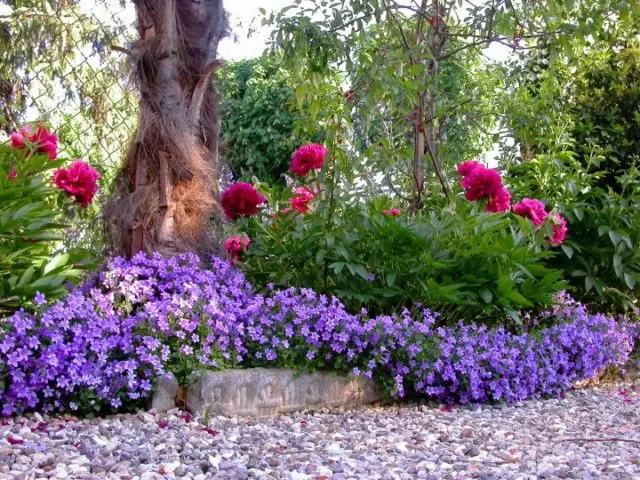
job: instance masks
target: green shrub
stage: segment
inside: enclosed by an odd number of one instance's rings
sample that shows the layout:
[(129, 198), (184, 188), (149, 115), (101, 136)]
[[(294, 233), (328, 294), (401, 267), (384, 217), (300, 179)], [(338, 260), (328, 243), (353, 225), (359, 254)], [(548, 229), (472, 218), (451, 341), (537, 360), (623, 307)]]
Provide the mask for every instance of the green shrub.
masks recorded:
[(556, 208), (566, 217), (570, 227), (567, 241), (563, 248), (564, 253), (548, 260), (549, 267), (562, 269), (573, 290), (574, 296), (584, 302), (598, 302), (613, 312), (622, 313), (637, 308), (638, 286), (640, 278), (640, 190), (637, 186), (638, 174), (631, 170), (619, 180), (617, 189), (599, 187), (600, 181), (609, 172), (600, 170), (601, 158), (593, 155), (584, 168), (580, 156), (575, 154), (573, 143), (565, 139), (548, 153), (537, 155), (530, 161), (510, 167), (508, 180), (515, 195), (521, 197), (534, 195), (552, 208)]
[[(274, 284), (281, 287), (292, 286), (310, 288), (322, 293), (339, 296), (354, 313), (365, 307), (372, 313), (389, 313), (421, 303), (442, 313), (441, 319), (450, 324), (464, 319), (517, 326), (521, 321), (519, 311), (549, 306), (554, 294), (563, 288), (562, 273), (544, 265), (555, 255), (547, 246), (548, 225), (538, 232), (528, 220), (510, 213), (488, 214), (479, 211), (478, 206), (461, 199), (440, 210), (412, 217), (402, 214), (398, 218), (388, 214), (389, 200), (379, 198), (366, 205), (342, 192), (331, 201), (329, 195), (318, 194), (314, 209), (302, 215), (294, 211), (240, 220), (241, 227), (251, 240), (241, 268), (255, 285)], [(277, 197), (277, 192), (261, 185), (272, 207), (282, 207), (289, 199)]]
[(88, 252), (78, 249), (64, 249), (64, 213), (74, 207), (71, 200), (52, 184), (51, 177), (54, 170), (63, 167), (66, 161), (38, 152), (38, 144), (28, 142), (22, 149), (12, 147), (6, 143), (0, 144), (0, 317), (22, 307), (29, 307), (36, 293), (40, 292), (48, 298), (57, 298), (65, 292), (64, 283), (79, 279), (88, 263)]
[(250, 180), (253, 175), (272, 183), (284, 183), (283, 174), (287, 171), (291, 155), (301, 142), (295, 132), (295, 123), (302, 115), (291, 112), (291, 106), (295, 101), (294, 92), (290, 82), (290, 74), (267, 56), (261, 58), (240, 61), (223, 66), (219, 72), (219, 88), (221, 99), (221, 141), (223, 154), (236, 179)]

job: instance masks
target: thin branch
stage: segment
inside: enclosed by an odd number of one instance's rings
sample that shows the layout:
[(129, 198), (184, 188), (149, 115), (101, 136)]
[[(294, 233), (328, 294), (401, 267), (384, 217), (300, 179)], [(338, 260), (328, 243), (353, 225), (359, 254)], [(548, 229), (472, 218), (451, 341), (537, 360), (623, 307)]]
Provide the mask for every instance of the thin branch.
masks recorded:
[(120, 52), (130, 56), (132, 53), (130, 50), (116, 45), (110, 45), (110, 49), (114, 51)]
[(374, 12), (358, 17), (356, 17), (342, 24), (336, 26), (330, 29), (328, 33), (335, 33), (339, 31), (349, 27), (361, 21), (370, 20), (374, 16)]
[(416, 64), (415, 60), (412, 54), (412, 48), (411, 48), (400, 23), (396, 19), (396, 18), (391, 11), (386, 1), (383, 0), (383, 5), (385, 5), (385, 8), (392, 21), (396, 23), (404, 45), (412, 65)]

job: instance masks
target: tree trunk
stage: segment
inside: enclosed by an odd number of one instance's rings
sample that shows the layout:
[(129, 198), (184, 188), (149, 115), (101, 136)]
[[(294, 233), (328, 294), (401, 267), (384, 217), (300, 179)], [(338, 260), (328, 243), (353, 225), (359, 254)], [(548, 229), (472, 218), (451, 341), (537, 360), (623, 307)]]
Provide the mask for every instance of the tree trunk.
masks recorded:
[(125, 160), (107, 214), (113, 245), (121, 254), (131, 256), (140, 251), (158, 251), (166, 256), (202, 246), (210, 218), (217, 211), (218, 149), (219, 121), (215, 92), (211, 76), (219, 65), (217, 58), (218, 44), (227, 31), (227, 20), (221, 0), (133, 0), (137, 10), (140, 40), (133, 45), (131, 56), (140, 87), (140, 115), (138, 131)]

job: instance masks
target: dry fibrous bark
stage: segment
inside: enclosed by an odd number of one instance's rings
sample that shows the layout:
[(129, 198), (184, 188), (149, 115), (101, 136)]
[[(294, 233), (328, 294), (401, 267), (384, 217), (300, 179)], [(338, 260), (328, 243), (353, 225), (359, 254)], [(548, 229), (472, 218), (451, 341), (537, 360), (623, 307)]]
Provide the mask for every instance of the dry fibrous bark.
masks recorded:
[(217, 59), (218, 45), (227, 32), (227, 18), (221, 0), (134, 0), (138, 17), (139, 40), (130, 49), (130, 57), (140, 87), (140, 111), (139, 128), (123, 164), (106, 216), (113, 247), (121, 254), (131, 256), (140, 251), (158, 251), (167, 255), (198, 248), (204, 244), (208, 222), (217, 213), (218, 143), (220, 121), (212, 75), (220, 63)]

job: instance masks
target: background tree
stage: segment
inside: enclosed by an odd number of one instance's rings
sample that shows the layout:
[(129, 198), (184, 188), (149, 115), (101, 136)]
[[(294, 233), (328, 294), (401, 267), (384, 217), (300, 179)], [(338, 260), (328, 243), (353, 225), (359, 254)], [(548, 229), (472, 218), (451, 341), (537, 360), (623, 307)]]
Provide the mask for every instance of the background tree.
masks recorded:
[[(638, 167), (640, 147), (638, 107), (640, 99), (640, 40), (634, 37), (633, 31), (620, 31), (616, 30), (605, 37), (592, 38), (587, 42), (576, 39), (568, 47), (560, 48), (551, 44), (545, 44), (533, 54), (516, 58), (508, 67), (506, 93), (504, 99), (506, 124), (521, 151), (511, 161), (528, 161), (533, 155), (546, 152), (553, 148), (554, 130), (562, 124), (574, 140), (579, 160), (585, 168), (597, 167), (607, 172), (598, 182), (602, 186), (620, 192), (621, 188), (618, 178)], [(597, 164), (591, 163), (598, 157)]]
[(560, 210), (569, 222), (569, 239), (562, 252), (548, 263), (563, 269), (576, 297), (586, 302), (596, 302), (619, 314), (637, 310), (640, 279), (640, 190), (638, 186), (638, 107), (640, 103), (638, 70), (639, 52), (636, 34), (639, 15), (631, 15), (626, 26), (608, 20), (590, 30), (594, 33), (586, 38), (575, 37), (568, 42), (546, 42), (532, 54), (516, 58), (509, 65), (504, 102), (506, 125), (516, 142), (505, 147), (502, 162), (516, 197), (533, 196)]
[(138, 131), (121, 171), (108, 218), (115, 228), (115, 246), (129, 256), (141, 251), (158, 251), (168, 254), (201, 247), (209, 219), (215, 209), (218, 171), (218, 140), (220, 120), (211, 76), (219, 65), (217, 58), (219, 40), (226, 34), (227, 20), (221, 0), (204, 0), (198, 3), (173, 0), (137, 0), (136, 5), (140, 40), (132, 46), (131, 61), (135, 67), (141, 91), (140, 115)]
[[(393, 24), (388, 23), (371, 27), (358, 55), (358, 62), (349, 78), (351, 89), (347, 94), (353, 107), (355, 147), (369, 161), (367, 167), (375, 172), (381, 172), (385, 178), (384, 184), (389, 185), (396, 194), (410, 201), (402, 192), (411, 191), (414, 180), (412, 173), (414, 162), (411, 148), (414, 144), (415, 96), (422, 86), (420, 79), (411, 75), (416, 69), (402, 60), (405, 56), (403, 43), (399, 42)], [(456, 60), (441, 62), (436, 88), (439, 93), (436, 108), (438, 119), (435, 128), (436, 151), (445, 172), (450, 171), (462, 159), (474, 158), (489, 150), (492, 145), (492, 132), (496, 124), (492, 101), (495, 90), (500, 88), (501, 78), (493, 73), (498, 71), (479, 55), (467, 51), (457, 56)], [(433, 185), (427, 187), (426, 194), (433, 193)], [(454, 40), (451, 45), (451, 49), (456, 49)]]
[(295, 98), (290, 73), (279, 66), (278, 60), (268, 56), (225, 64), (218, 72), (221, 117), (225, 119), (221, 126), (221, 153), (234, 174), (234, 178), (250, 181), (253, 176), (270, 183), (284, 183), (283, 175), (288, 169), (291, 156), (294, 151), (303, 142), (295, 133), (295, 122), (301, 120), (302, 113), (293, 112)]
[[(601, 26), (606, 18), (616, 14), (622, 23), (631, 23), (629, 12), (638, 10), (639, 6), (628, 2), (607, 1), (591, 2), (528, 2), (516, 3), (509, 0), (492, 0), (481, 2), (459, 2), (455, 0), (425, 0), (418, 2), (390, 0), (327, 2), (315, 0), (285, 7), (281, 12), (267, 17), (265, 21), (277, 26), (272, 36), (274, 48), (281, 48), (291, 67), (308, 80), (303, 96), (311, 109), (317, 99), (323, 72), (339, 66), (350, 77), (357, 77), (357, 71), (366, 63), (374, 64), (374, 57), (363, 47), (372, 35), (378, 34), (384, 28), (390, 45), (401, 46), (392, 53), (381, 43), (376, 53), (375, 62), (385, 57), (383, 64), (387, 69), (384, 81), (392, 95), (405, 97), (411, 112), (405, 119), (414, 133), (410, 151), (412, 166), (408, 174), (411, 182), (410, 205), (413, 210), (420, 209), (427, 191), (449, 194), (450, 184), (444, 162), (444, 127), (453, 113), (464, 105), (452, 102), (442, 109), (444, 95), (440, 80), (447, 62), (454, 63), (471, 52), (476, 56), (491, 43), (501, 43), (517, 51), (536, 47), (535, 40), (541, 39), (562, 44), (574, 36), (585, 37), (592, 33), (592, 24)], [(350, 123), (345, 117), (334, 123)], [(469, 99), (461, 98), (462, 104)]]

